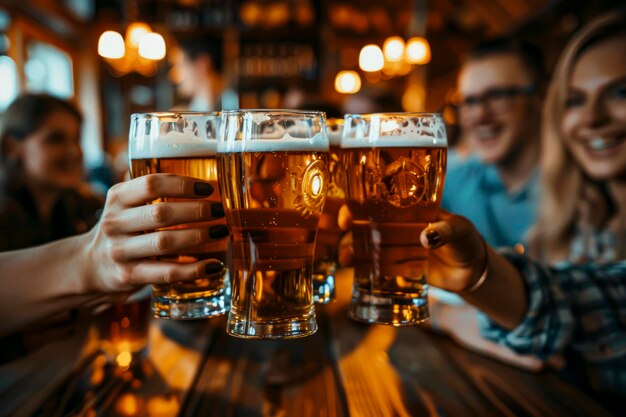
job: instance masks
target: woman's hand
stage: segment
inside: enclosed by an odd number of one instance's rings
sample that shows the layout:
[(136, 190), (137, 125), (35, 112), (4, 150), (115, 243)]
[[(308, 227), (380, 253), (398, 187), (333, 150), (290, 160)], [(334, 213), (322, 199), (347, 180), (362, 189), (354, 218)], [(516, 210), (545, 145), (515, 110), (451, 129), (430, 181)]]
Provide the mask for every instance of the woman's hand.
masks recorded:
[[(429, 263), (428, 280), (430, 284), (454, 292), (461, 292), (473, 286), (485, 269), (487, 248), (482, 239), (472, 224), (464, 218), (441, 210), (438, 221), (430, 224), (420, 235), (420, 241), (424, 247), (431, 249)], [(352, 236), (347, 235), (339, 244), (339, 261), (344, 267), (352, 264), (354, 254)], [(352, 217), (349, 208), (345, 205), (340, 208), (338, 219), (339, 226), (344, 230), (349, 230), (352, 226)]]
[(438, 216), (438, 221), (430, 224), (420, 235), (420, 241), (424, 247), (431, 249), (427, 277), (430, 284), (452, 292), (463, 292), (473, 287), (487, 267), (487, 246), (471, 222), (463, 217), (441, 210)]
[[(211, 202), (205, 199), (214, 192), (212, 185), (197, 179), (168, 174), (151, 174), (115, 185), (109, 192), (100, 222), (85, 237), (87, 242), (84, 248), (85, 268), (82, 273), (85, 277), (83, 293), (104, 292), (126, 292), (147, 284), (164, 284), (201, 278), (221, 270), (225, 266), (217, 260), (205, 260), (189, 263), (180, 263), (154, 260), (156, 256), (173, 254), (186, 248), (207, 244), (218, 238), (226, 238), (228, 231), (222, 222), (208, 227), (206, 221), (224, 216), (220, 201)], [(199, 199), (196, 201), (171, 201), (147, 204), (161, 198)], [(161, 230), (166, 227), (197, 222), (197, 227)]]
[[(420, 233), (420, 241), (424, 247), (431, 249), (427, 277), (429, 284), (453, 292), (460, 293), (464, 299), (480, 309), (505, 328), (513, 328), (520, 322), (526, 312), (527, 302), (526, 290), (523, 278), (520, 273), (513, 265), (487, 245), (469, 220), (442, 210), (438, 216), (438, 221), (430, 224)], [(343, 266), (351, 264), (354, 252), (347, 238), (340, 244), (339, 258)], [(340, 227), (345, 230), (351, 229), (352, 218), (346, 205), (340, 209), (338, 221)]]

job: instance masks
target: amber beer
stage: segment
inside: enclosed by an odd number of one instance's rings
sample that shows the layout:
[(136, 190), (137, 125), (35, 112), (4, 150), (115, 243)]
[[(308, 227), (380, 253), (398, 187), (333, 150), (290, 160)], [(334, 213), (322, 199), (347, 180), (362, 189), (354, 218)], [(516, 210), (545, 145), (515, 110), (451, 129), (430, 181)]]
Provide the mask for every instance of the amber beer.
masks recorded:
[[(223, 119), (226, 143), (218, 145), (220, 178), (227, 222), (231, 231), (232, 261), (231, 279), (232, 283), (232, 302), (227, 330), (230, 335), (252, 338), (289, 338), (306, 336), (316, 331), (312, 292), (312, 274), (316, 231), (323, 207), (328, 178), (327, 167), (327, 138), (321, 134), (309, 133), (308, 137), (296, 138), (290, 136), (288, 127), (309, 119), (305, 113), (273, 112), (266, 115), (260, 111), (224, 112)], [(276, 123), (271, 129), (277, 129), (271, 138), (264, 140), (266, 129), (260, 128), (248, 138), (237, 140), (227, 131), (234, 129), (249, 133), (256, 130), (244, 126), (257, 127), (269, 121)], [(231, 124), (225, 121), (229, 117), (239, 121)]]
[[(151, 136), (145, 133), (143, 141), (131, 137), (130, 150), (130, 169), (132, 178), (154, 173), (170, 173), (199, 178), (212, 184), (216, 192), (207, 199), (219, 201), (217, 163), (215, 135), (219, 121), (219, 114), (173, 113), (157, 114), (151, 115), (134, 115), (133, 123), (153, 124), (161, 127)], [(217, 316), (225, 313), (229, 306), (229, 291), (226, 268), (218, 273), (189, 282), (183, 282), (165, 285), (153, 285), (152, 308), (156, 317), (180, 319), (187, 319)], [(197, 246), (176, 254), (158, 257), (162, 260), (185, 263), (206, 259), (218, 259), (226, 265), (227, 241), (223, 240), (209, 244)], [(223, 223), (223, 219), (185, 225), (179, 225), (171, 228), (211, 227)], [(159, 199), (152, 202), (156, 204), (169, 199)], [(216, 126), (210, 129), (211, 122)], [(208, 137), (213, 132), (213, 138)]]
[(345, 202), (345, 171), (341, 157), (341, 137), (343, 125), (343, 119), (328, 119), (326, 123), (330, 147), (328, 158), (329, 182), (323, 212), (318, 226), (313, 277), (313, 295), (315, 303), (326, 304), (335, 299), (335, 277), (338, 266), (338, 248), (343, 232), (338, 225), (338, 213), (340, 208)]
[[(442, 198), (447, 153), (445, 135), (442, 124), (436, 115), (414, 115), (410, 117), (395, 115), (387, 126), (391, 134), (382, 129), (375, 140), (364, 140), (354, 137), (352, 142), (342, 142), (347, 172), (347, 203), (354, 220), (354, 228), (355, 273), (352, 302), (348, 314), (356, 320), (375, 323), (399, 325), (418, 323), (428, 318), (427, 294), (428, 285), (426, 280), (429, 252), (420, 243), (419, 236), (428, 223), (436, 220)], [(380, 115), (383, 122), (387, 119)]]

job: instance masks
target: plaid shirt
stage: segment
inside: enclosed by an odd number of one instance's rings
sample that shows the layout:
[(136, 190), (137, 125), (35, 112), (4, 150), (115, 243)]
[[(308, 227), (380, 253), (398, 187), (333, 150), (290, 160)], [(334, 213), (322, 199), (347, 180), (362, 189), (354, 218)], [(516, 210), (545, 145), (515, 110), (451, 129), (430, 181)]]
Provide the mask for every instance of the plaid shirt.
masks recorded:
[(528, 290), (528, 310), (521, 323), (510, 331), (485, 318), (482, 324), (483, 336), (502, 344), (521, 354), (529, 354), (545, 359), (572, 348), (583, 361), (591, 384), (596, 389), (626, 395), (626, 261), (608, 264), (562, 265), (550, 269), (515, 253), (506, 251), (501, 253), (523, 274)]

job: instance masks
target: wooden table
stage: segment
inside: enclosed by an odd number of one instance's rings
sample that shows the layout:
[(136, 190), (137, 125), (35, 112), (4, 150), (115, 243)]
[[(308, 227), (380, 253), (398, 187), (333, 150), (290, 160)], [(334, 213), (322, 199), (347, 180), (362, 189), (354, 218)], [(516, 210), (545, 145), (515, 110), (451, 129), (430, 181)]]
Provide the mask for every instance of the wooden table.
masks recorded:
[[(564, 382), (552, 372), (529, 373), (464, 350), (446, 338), (420, 327), (371, 326), (352, 322), (345, 315), (350, 280), (340, 276), (339, 293), (345, 295), (335, 303), (318, 309), (319, 331), (313, 336), (298, 340), (266, 341), (236, 339), (224, 333), (224, 318), (194, 322), (152, 321), (147, 356), (125, 370), (104, 361), (97, 351), (85, 354), (70, 373), (47, 385), (47, 394), (36, 404), (32, 398), (6, 415), (60, 416), (65, 415), (109, 416), (145, 416), (296, 417), (445, 416), (609, 416), (608, 412), (577, 388)], [(0, 392), (0, 416), (5, 399)]]

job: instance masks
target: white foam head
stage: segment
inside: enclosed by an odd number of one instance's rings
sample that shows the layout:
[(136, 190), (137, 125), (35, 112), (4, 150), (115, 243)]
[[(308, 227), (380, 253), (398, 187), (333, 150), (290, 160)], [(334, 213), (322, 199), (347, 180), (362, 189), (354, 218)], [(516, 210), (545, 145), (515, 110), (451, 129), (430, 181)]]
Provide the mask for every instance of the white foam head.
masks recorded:
[(389, 114), (346, 115), (341, 144), (341, 148), (390, 147), (447, 147), (447, 138), (445, 130), (445, 125), (440, 115), (436, 114), (404, 113), (391, 113)]
[(158, 158), (191, 157), (201, 157), (215, 155), (217, 151), (217, 143), (216, 134), (219, 128), (219, 114), (178, 114), (172, 113), (170, 118), (163, 115), (133, 115), (131, 131), (129, 142), (129, 151), (132, 159)]
[(324, 128), (324, 115), (319, 113), (280, 111), (238, 111), (224, 112), (222, 118), (222, 124), (217, 147), (217, 153), (261, 152), (329, 151), (328, 137)]

